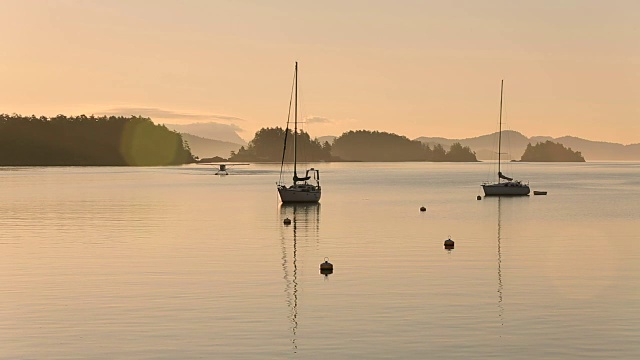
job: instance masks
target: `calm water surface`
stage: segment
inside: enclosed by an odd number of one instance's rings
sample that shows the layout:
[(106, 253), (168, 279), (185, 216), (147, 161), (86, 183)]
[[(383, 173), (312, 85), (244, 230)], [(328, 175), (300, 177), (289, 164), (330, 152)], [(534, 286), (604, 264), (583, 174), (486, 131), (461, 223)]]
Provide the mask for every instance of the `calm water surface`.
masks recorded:
[[(279, 206), (275, 184), (278, 178), (278, 165), (254, 165), (231, 169), (231, 176), (213, 176), (214, 170), (204, 166), (153, 168), (0, 168), (0, 359), (180, 359), (203, 358), (230, 359), (459, 359), (480, 358), (529, 359), (640, 359), (640, 163), (514, 164), (515, 175), (531, 182), (532, 190), (548, 190), (548, 196), (475, 199), (481, 192), (480, 183), (488, 178), (488, 164), (393, 163), (389, 164), (338, 163), (321, 165), (323, 195), (320, 206)], [(336, 266), (329, 277), (319, 274), (319, 265), (326, 256)], [(451, 236), (456, 250), (443, 250), (443, 241)], [(294, 221), (289, 227), (282, 224), (287, 216)]]

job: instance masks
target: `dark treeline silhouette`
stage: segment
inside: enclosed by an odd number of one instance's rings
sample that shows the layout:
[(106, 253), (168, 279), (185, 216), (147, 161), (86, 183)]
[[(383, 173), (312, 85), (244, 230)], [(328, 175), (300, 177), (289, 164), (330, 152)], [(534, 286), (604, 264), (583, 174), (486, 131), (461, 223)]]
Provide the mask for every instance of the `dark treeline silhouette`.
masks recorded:
[[(346, 132), (334, 140), (333, 145), (326, 142), (322, 144), (316, 139), (311, 139), (307, 133), (303, 132), (298, 134), (298, 160), (303, 161), (466, 161), (473, 162), (477, 161), (475, 154), (468, 147), (464, 147), (459, 143), (452, 144), (448, 152), (441, 145), (436, 144), (433, 149), (419, 141), (413, 141), (403, 136), (384, 132), (360, 130)], [(246, 148), (242, 147), (237, 153), (232, 152), (229, 161), (254, 161), (277, 162), (281, 160), (285, 133), (284, 129), (277, 127), (275, 128), (264, 128), (258, 131)], [(293, 139), (291, 130), (289, 130), (285, 160), (289, 162), (293, 161)]]
[(374, 131), (359, 130), (345, 132), (334, 140), (332, 148), (332, 154), (346, 161), (424, 161), (428, 159), (430, 151), (428, 147), (417, 141), (412, 141), (405, 137), (390, 133)]
[(586, 162), (580, 151), (572, 151), (571, 148), (566, 148), (561, 144), (547, 140), (544, 142), (539, 142), (535, 145), (528, 144), (521, 158), (521, 161), (532, 162)]
[(123, 166), (127, 165), (142, 166), (173, 165), (194, 162), (189, 146), (183, 142), (181, 135), (160, 125), (155, 125), (149, 118), (139, 117), (105, 116), (99, 117), (82, 115), (69, 117), (62, 115), (50, 118), (43, 117), (0, 114), (0, 166)]
[[(248, 144), (246, 148), (244, 146), (239, 149), (237, 153), (232, 151), (229, 160), (234, 161), (279, 162), (282, 160), (285, 130), (279, 127), (273, 128), (263, 128), (259, 130)], [(299, 131), (297, 138), (298, 158), (299, 161), (331, 161), (331, 145), (327, 142), (321, 144), (317, 139), (311, 139), (307, 132)], [(294, 139), (292, 130), (288, 129), (287, 146), (285, 156), (285, 161), (292, 162), (293, 160)]]
[(454, 143), (448, 152), (439, 144), (434, 145), (433, 149), (417, 140), (411, 140), (406, 137), (391, 133), (362, 130), (345, 132), (335, 140), (332, 146), (332, 155), (346, 161), (464, 161), (473, 162), (477, 161), (475, 154), (468, 147), (464, 147), (459, 143)]
[(458, 142), (451, 144), (449, 151), (446, 154), (444, 161), (457, 162), (476, 162), (478, 161), (476, 157), (475, 152), (472, 151), (469, 146), (463, 146)]

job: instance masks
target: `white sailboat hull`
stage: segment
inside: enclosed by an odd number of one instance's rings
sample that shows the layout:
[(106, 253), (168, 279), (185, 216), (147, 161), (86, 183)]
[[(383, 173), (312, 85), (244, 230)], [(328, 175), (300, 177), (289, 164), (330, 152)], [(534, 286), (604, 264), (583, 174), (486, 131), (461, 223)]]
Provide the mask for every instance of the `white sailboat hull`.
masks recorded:
[(487, 196), (524, 196), (529, 195), (530, 189), (528, 185), (520, 183), (514, 182), (502, 182), (504, 183), (484, 184), (482, 186), (486, 197)]
[(321, 195), (321, 191), (319, 187), (308, 185), (310, 186), (298, 187), (291, 187), (279, 186), (278, 191), (280, 198), (283, 203), (314, 203), (319, 202)]

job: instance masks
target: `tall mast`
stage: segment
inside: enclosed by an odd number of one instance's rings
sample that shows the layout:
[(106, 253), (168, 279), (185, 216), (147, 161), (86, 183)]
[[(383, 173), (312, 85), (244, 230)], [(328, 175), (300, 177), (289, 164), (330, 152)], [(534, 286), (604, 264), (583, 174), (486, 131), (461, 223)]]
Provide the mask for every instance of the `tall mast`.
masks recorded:
[(501, 161), (501, 126), (502, 114), (503, 94), (503, 80), (501, 80), (501, 87), (500, 100), (499, 131), (499, 141), (498, 162), (498, 183), (500, 183), (501, 167), (500, 169)]
[(295, 67), (295, 96), (294, 119), (294, 184), (297, 180), (297, 173), (296, 169), (297, 159), (297, 121), (298, 99), (298, 63), (296, 60)]

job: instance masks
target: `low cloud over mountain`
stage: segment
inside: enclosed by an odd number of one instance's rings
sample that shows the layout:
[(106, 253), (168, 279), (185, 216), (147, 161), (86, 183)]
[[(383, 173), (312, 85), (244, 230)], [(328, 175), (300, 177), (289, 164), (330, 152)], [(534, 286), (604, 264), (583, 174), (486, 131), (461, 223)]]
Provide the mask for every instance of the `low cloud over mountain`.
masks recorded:
[(203, 138), (228, 142), (246, 145), (246, 141), (239, 136), (236, 132), (241, 130), (239, 127), (233, 124), (225, 124), (213, 122), (204, 122), (202, 123), (180, 124), (165, 124), (166, 127), (181, 133), (186, 133)]
[(157, 108), (139, 107), (116, 107), (100, 112), (96, 115), (119, 116), (139, 116), (151, 118), (152, 120), (157, 119), (179, 119), (202, 120), (215, 120), (231, 122), (239, 122), (244, 121), (243, 119), (236, 117), (224, 115), (208, 114), (198, 114), (161, 109)]
[(313, 123), (317, 123), (315, 124), (322, 123), (329, 123), (333, 122), (329, 119), (323, 117), (313, 116), (305, 119), (306, 123), (312, 124)]

